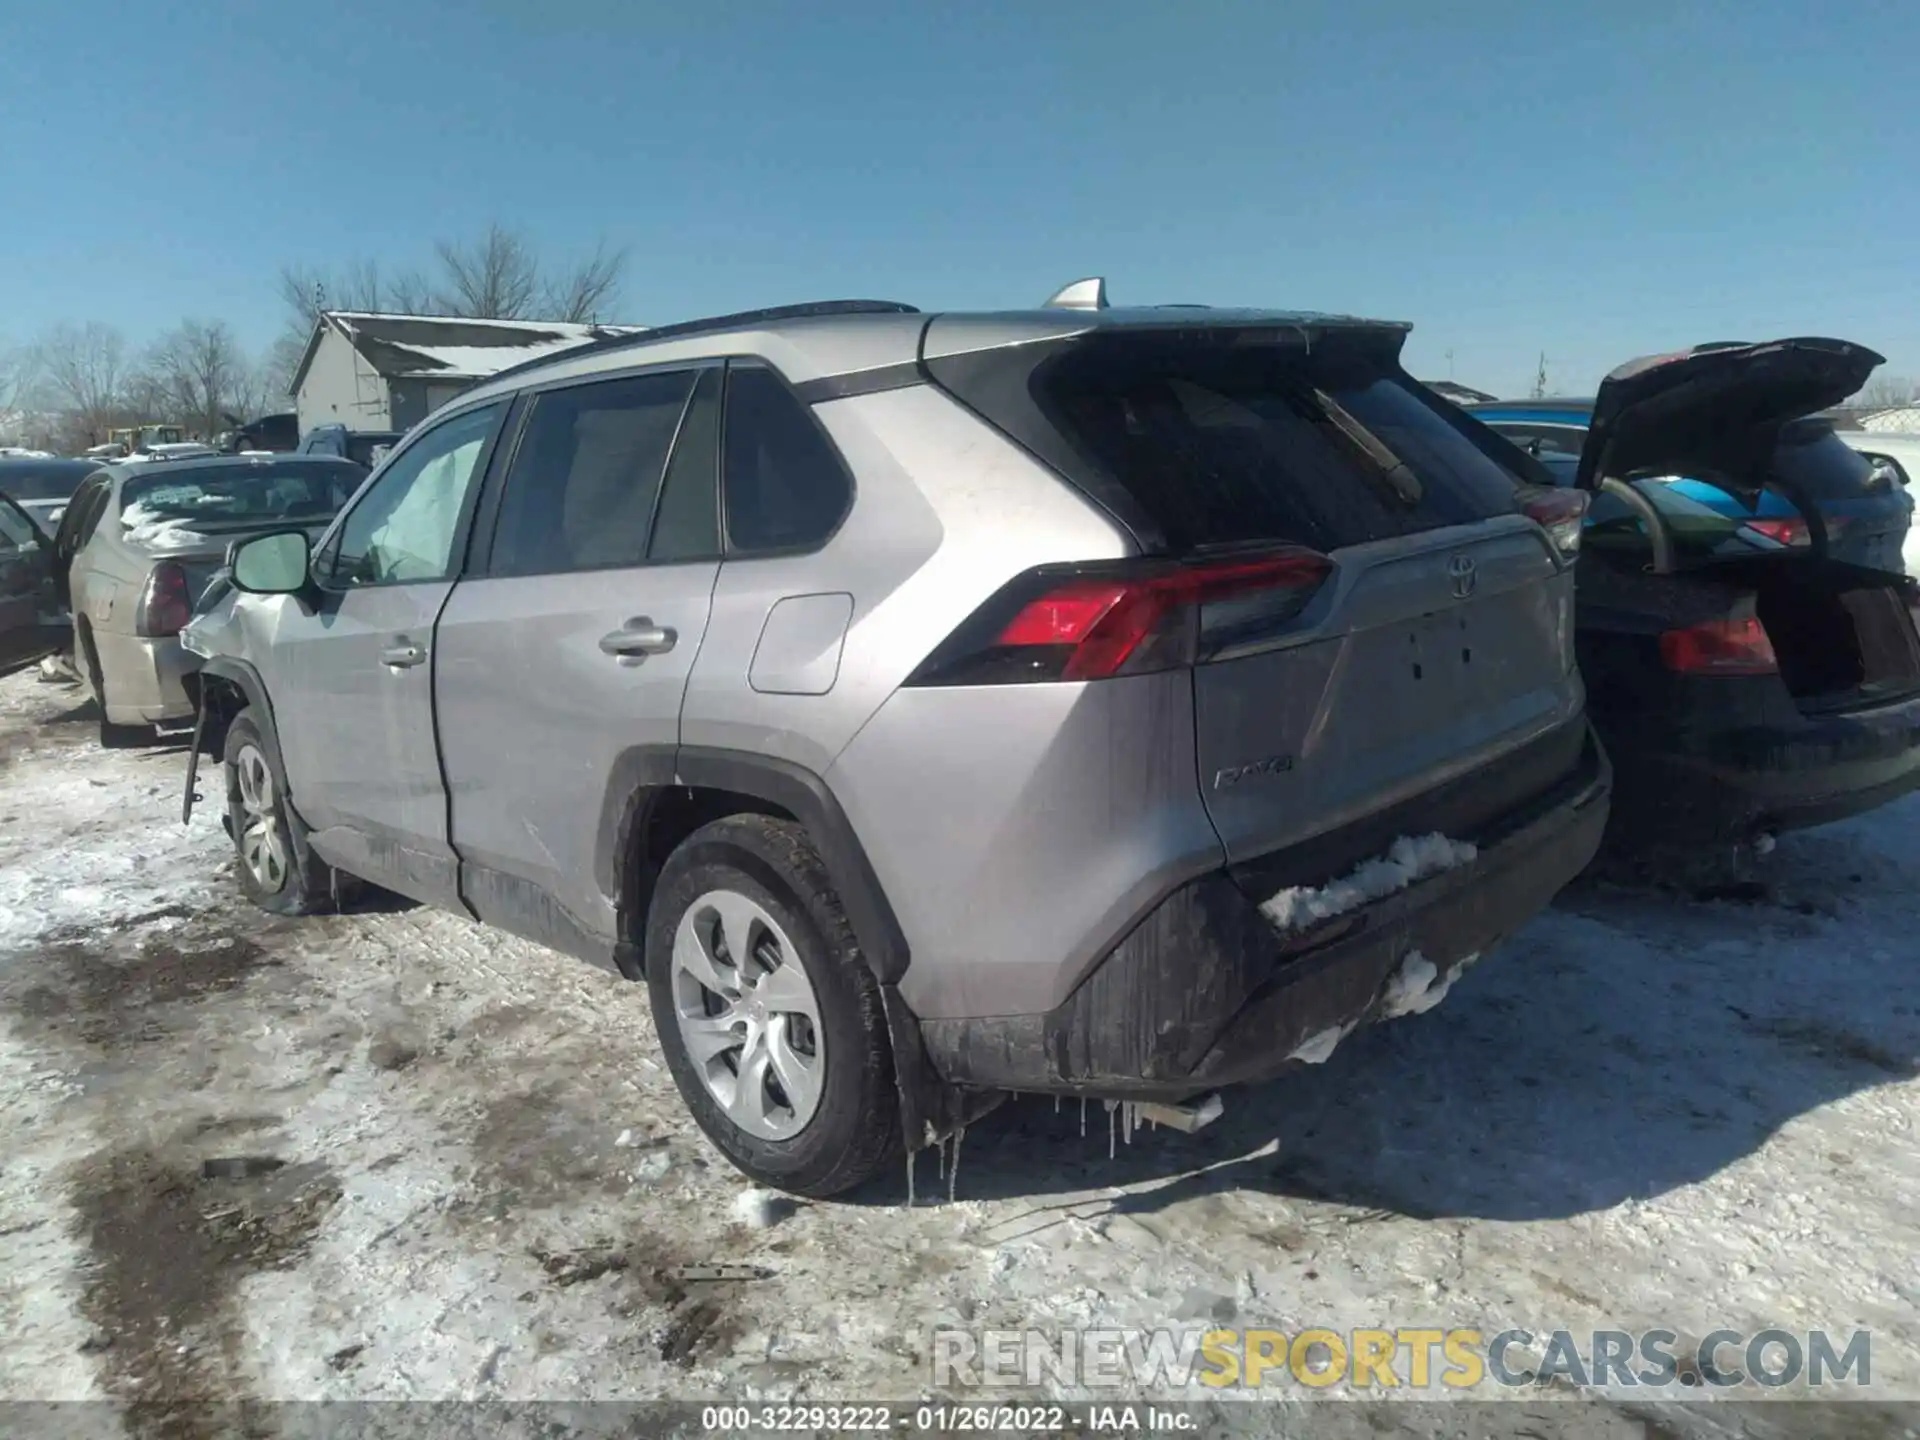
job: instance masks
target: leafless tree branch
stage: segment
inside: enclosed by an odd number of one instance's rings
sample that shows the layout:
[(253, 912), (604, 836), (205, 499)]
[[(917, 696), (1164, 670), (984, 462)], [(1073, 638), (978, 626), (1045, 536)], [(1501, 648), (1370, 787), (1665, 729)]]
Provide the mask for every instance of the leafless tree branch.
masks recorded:
[(125, 337), (117, 330), (98, 321), (82, 325), (62, 324), (46, 334), (35, 347), (35, 362), (54, 398), (73, 413), (81, 429), (91, 437), (106, 429), (120, 405), (129, 375)]
[(608, 311), (617, 303), (628, 256), (625, 248), (610, 250), (603, 239), (597, 243), (591, 255), (573, 266), (548, 276), (542, 291), (541, 318), (577, 323), (604, 320)]
[(516, 319), (526, 316), (541, 287), (535, 256), (521, 237), (495, 223), (489, 225), (485, 235), (471, 244), (443, 241), (436, 244), (436, 253), (444, 273), (443, 283), (436, 302), (447, 314), (473, 318)]
[(1857, 393), (1852, 402), (1853, 408), (1868, 411), (1891, 409), (1911, 403), (1916, 395), (1916, 385), (1912, 378), (1881, 374), (1874, 377)]

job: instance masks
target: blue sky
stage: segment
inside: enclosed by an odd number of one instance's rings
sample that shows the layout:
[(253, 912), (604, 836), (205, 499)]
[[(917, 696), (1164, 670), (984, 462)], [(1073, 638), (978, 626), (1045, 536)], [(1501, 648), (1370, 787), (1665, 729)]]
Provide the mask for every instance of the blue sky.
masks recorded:
[(620, 317), (646, 324), (795, 299), (861, 294), (937, 307), (1030, 304), (1080, 274), (1104, 273), (1119, 301), (1280, 305), (1411, 319), (1411, 368), (1509, 393), (1524, 393), (1544, 349), (1554, 389), (1581, 388), (1628, 356), (1706, 340), (1824, 332), (1875, 345), (1899, 374), (1920, 374), (1920, 111), (1908, 101), (1920, 6), (1739, 3), (1134, 3), (650, 3), (646, 0), (331, 0), (319, 5), (62, 1), (8, 6), (0, 20), (0, 337), (21, 342), (58, 320), (106, 319), (141, 341), (185, 316), (228, 319), (250, 346), (265, 346), (282, 327), (274, 280), (283, 263), (420, 265), (436, 238), (469, 236), (498, 219), (558, 257), (606, 239), (631, 251)]

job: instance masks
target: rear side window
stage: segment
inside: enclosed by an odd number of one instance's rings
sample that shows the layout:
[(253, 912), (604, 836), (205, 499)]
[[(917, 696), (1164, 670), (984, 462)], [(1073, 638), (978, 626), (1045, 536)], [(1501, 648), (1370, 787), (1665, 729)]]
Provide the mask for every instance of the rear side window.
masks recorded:
[(760, 553), (809, 548), (823, 543), (839, 524), (852, 498), (852, 482), (826, 435), (777, 374), (757, 365), (729, 366), (724, 425), (723, 485), (729, 554)]
[(718, 482), (723, 371), (712, 368), (701, 371), (668, 466), (648, 551), (649, 560), (662, 563), (714, 558), (721, 553)]
[(542, 393), (535, 400), (508, 473), (489, 568), (494, 575), (526, 575), (640, 565), (646, 560), (649, 533), (666, 463), (695, 378), (689, 371), (633, 376)]

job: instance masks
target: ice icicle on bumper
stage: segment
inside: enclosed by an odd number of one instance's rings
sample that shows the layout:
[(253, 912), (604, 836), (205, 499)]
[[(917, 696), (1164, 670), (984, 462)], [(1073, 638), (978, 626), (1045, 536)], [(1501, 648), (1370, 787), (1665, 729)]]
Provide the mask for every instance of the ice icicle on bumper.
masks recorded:
[(1365, 861), (1346, 876), (1321, 887), (1289, 887), (1278, 892), (1260, 906), (1261, 912), (1281, 933), (1299, 930), (1328, 920), (1395, 893), (1429, 877), (1474, 861), (1478, 847), (1437, 833), (1416, 837), (1403, 836), (1395, 840), (1385, 855)]

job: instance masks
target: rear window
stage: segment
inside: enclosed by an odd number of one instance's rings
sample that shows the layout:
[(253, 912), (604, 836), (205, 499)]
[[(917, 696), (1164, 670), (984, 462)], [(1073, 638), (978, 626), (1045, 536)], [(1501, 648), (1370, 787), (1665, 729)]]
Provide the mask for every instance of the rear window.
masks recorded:
[[(1328, 550), (1512, 513), (1515, 478), (1452, 425), (1386, 355), (1352, 348), (1222, 343), (1222, 337), (1173, 340), (1124, 334), (1088, 337), (1034, 367), (1029, 385), (1033, 405), (1076, 451), (1117, 483), (1175, 553), (1255, 542), (1291, 542)], [(962, 395), (995, 420), (992, 408)]]
[(69, 500), (80, 482), (96, 468), (89, 463), (64, 461), (44, 462), (27, 461), (0, 465), (0, 491), (18, 501)]
[(1786, 428), (1774, 456), (1774, 474), (1817, 501), (1857, 498), (1870, 493), (1874, 483), (1873, 462), (1838, 439), (1827, 421), (1806, 421)]
[(332, 460), (307, 460), (197, 467), (168, 463), (155, 466), (155, 472), (126, 480), (121, 491), (121, 516), (130, 529), (154, 522), (191, 522), (195, 530), (229, 524), (252, 525), (262, 522), (326, 520), (341, 508), (357, 487), (365, 472), (349, 463)]

